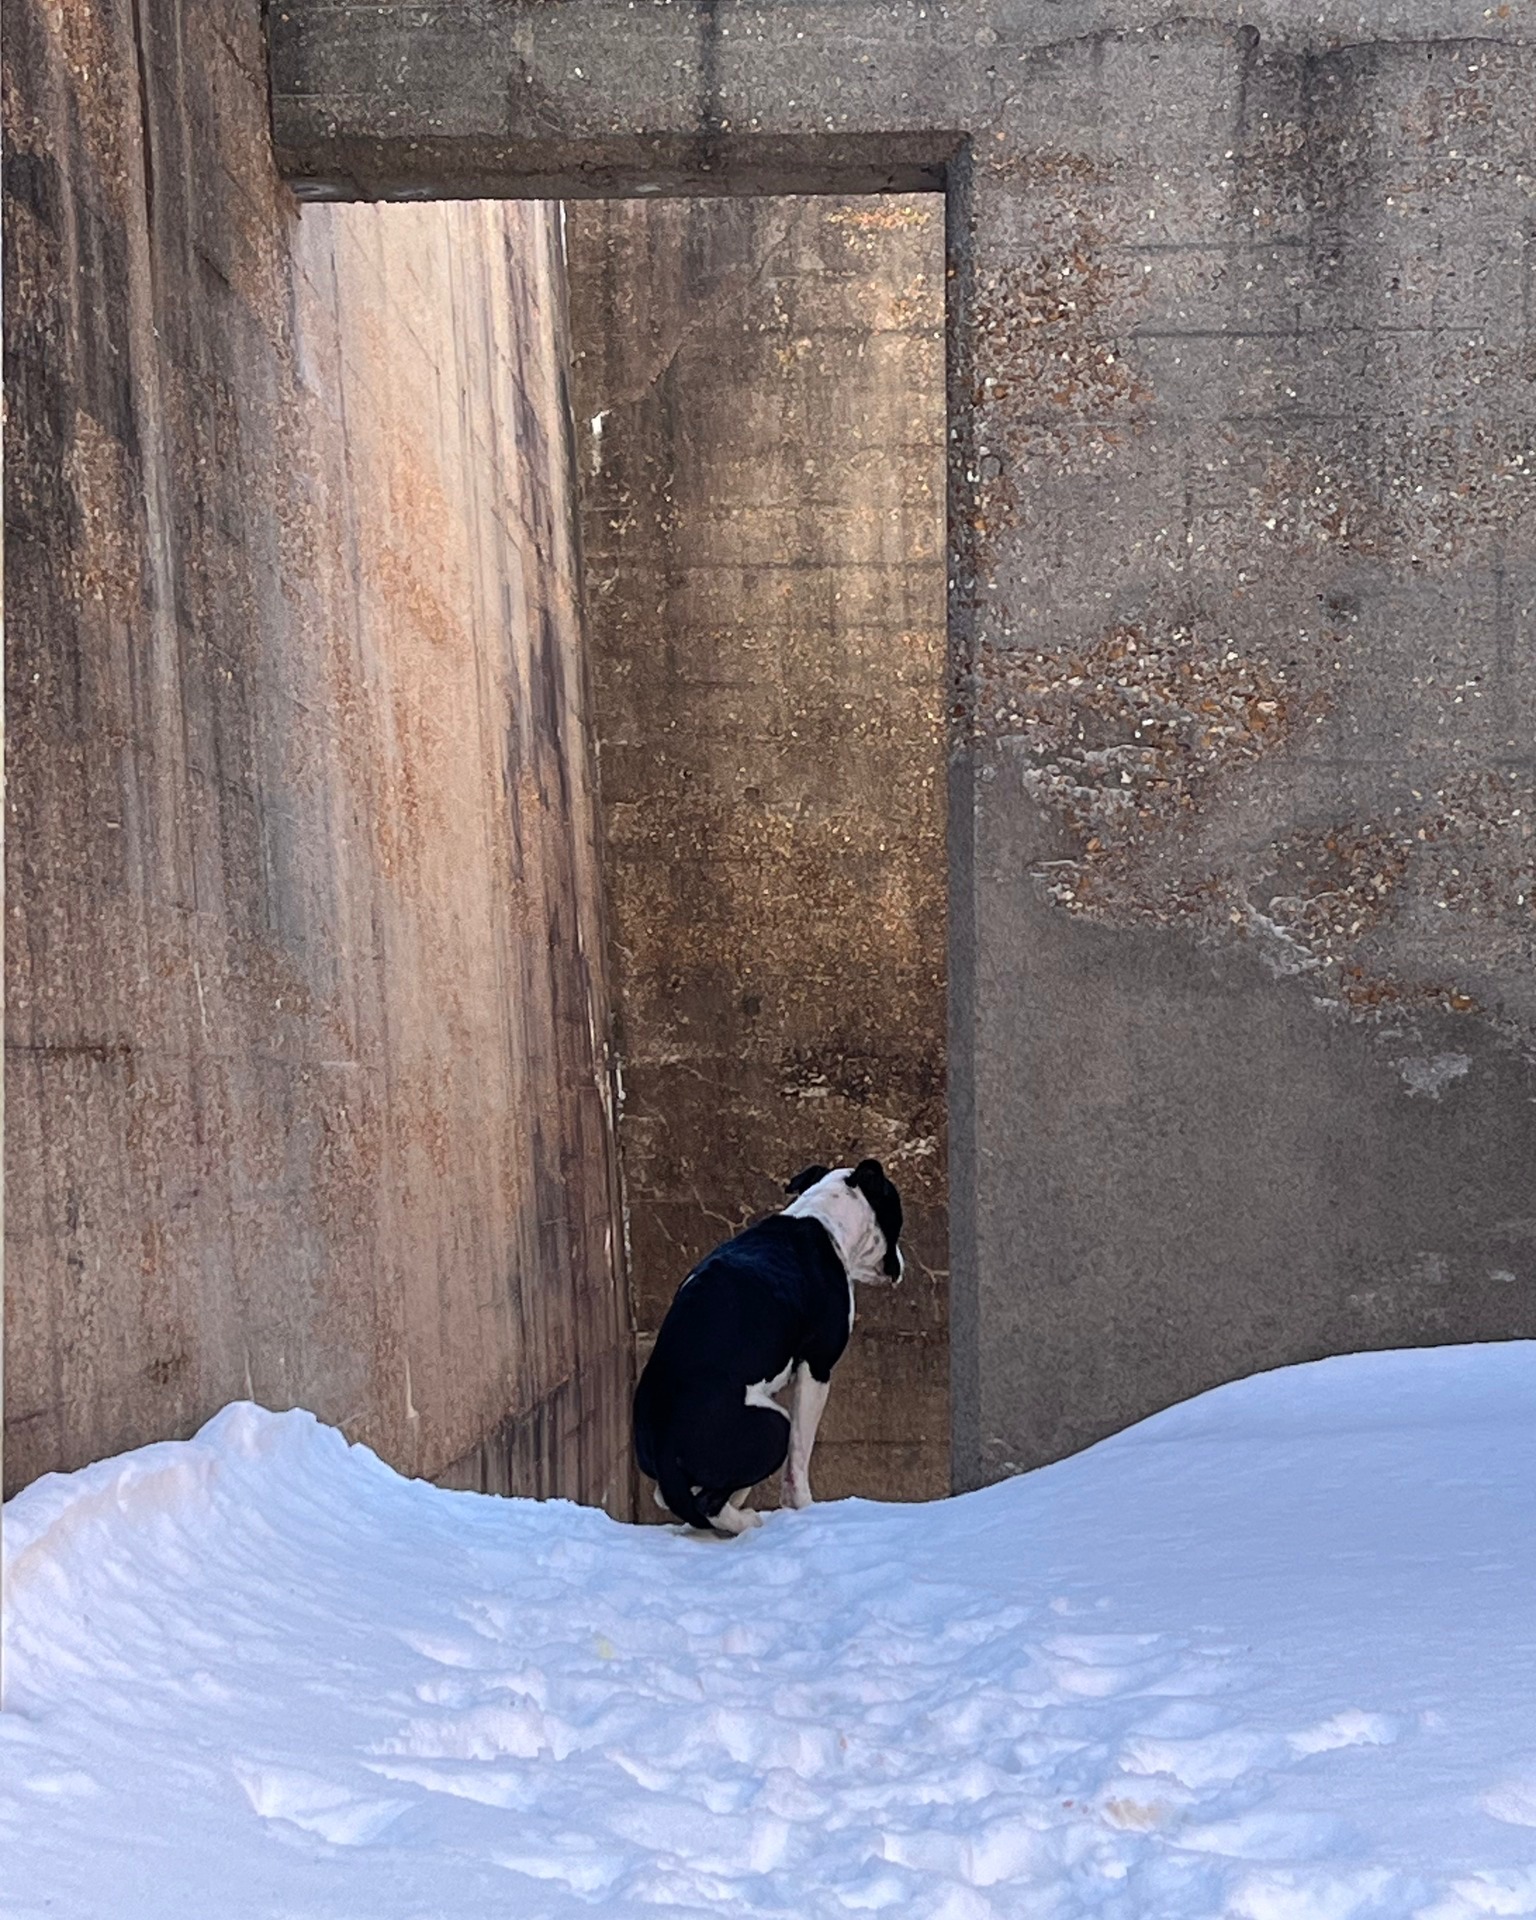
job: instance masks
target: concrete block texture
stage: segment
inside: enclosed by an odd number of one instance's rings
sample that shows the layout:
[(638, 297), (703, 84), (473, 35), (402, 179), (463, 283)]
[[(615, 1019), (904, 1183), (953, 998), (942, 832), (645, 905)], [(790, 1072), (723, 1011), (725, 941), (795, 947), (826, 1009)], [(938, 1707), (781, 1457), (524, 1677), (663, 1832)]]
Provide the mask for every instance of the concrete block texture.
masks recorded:
[(945, 1076), (945, 778), (943, 208), (928, 197), (578, 202), (567, 208), (573, 359), (614, 975), (625, 1091), (621, 1135), (637, 1330), (643, 1351), (689, 1267), (726, 1234), (783, 1201), (782, 1181), (806, 1164), (879, 1156), (904, 1193), (908, 1279), (899, 1291), (860, 1290), (857, 1328), (818, 1440), (813, 1482), (820, 1496), (931, 1497), (949, 1489)]
[(278, 150), (305, 191), (459, 190), (468, 177), (640, 191), (848, 184), (865, 167), (935, 167), (948, 193), (951, 653), (950, 1193), (956, 1478), (963, 1485), (1057, 1454), (1214, 1380), (1336, 1349), (1536, 1333), (1536, 841), (1536, 320), (1533, 315), (1536, 58), (1529, 8), (1453, 0), (1235, 0), (1166, 21), (1151, 3), (779, 4), (452, 10), (483, 77), (457, 92), (451, 40), (414, 32), (404, 7), (357, 13), (300, 0), (272, 40)]
[(298, 209), (272, 166), (258, 0), (185, 7), (168, 0), (17, 0), (5, 19), (5, 292), (8, 629), (6, 1486), (195, 1426), (230, 1398), (309, 1407), (404, 1470), (507, 1491), (560, 1492), (627, 1511), (628, 1328), (612, 1139), (607, 1007), (569, 451), (563, 275), (554, 212), (539, 206)]

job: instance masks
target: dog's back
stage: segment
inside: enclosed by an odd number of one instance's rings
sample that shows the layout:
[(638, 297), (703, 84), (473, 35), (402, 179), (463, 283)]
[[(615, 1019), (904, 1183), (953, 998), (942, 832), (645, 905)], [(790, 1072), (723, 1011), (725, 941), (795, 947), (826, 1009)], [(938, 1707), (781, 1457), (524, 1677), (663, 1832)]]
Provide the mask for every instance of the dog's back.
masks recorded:
[(746, 1230), (708, 1255), (686, 1279), (671, 1304), (635, 1393), (634, 1428), (638, 1465), (655, 1480), (671, 1510), (695, 1526), (707, 1526), (729, 1495), (776, 1472), (787, 1452), (789, 1419), (767, 1396), (784, 1384), (793, 1365), (804, 1362), (825, 1379), (847, 1344), (852, 1319), (848, 1276), (826, 1229), (817, 1219), (780, 1213)]

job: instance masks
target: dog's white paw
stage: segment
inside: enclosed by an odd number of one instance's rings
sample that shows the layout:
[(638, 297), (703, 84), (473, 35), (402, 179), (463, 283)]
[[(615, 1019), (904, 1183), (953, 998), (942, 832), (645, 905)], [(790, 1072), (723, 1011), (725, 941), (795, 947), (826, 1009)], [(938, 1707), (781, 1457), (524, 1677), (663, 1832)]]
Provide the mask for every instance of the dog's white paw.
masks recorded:
[(795, 1510), (804, 1509), (813, 1503), (813, 1496), (808, 1483), (786, 1479), (783, 1485), (782, 1496), (783, 1504)]
[(762, 1515), (755, 1510), (738, 1506), (728, 1502), (714, 1518), (712, 1525), (715, 1531), (732, 1536), (738, 1536), (762, 1524)]

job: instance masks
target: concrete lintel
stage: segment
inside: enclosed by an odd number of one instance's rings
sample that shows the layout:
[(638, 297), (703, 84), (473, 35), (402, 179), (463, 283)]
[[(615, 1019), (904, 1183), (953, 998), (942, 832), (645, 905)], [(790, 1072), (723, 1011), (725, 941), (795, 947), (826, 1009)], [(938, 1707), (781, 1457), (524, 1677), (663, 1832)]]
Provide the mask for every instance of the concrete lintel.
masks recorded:
[[(782, 6), (750, 11), (711, 0), (628, 9), (596, 0), (567, 0), (557, 7), (497, 4), (337, 7), (292, 0), (269, 15), (274, 133), (279, 167), (313, 196), (444, 194), (591, 194), (909, 190), (933, 186), (934, 130), (952, 123), (936, 106), (964, 90), (933, 82), (943, 66), (944, 34), (937, 10), (893, 8), (864, 1), (823, 12)], [(827, 153), (828, 139), (854, 145)]]
[(625, 7), (612, 0), (439, 0), (439, 4), (351, 4), (346, 0), (284, 0), (269, 11), (274, 140), (279, 167), (303, 198), (322, 199), (691, 193), (908, 191), (926, 188), (955, 132), (1001, 126), (1056, 59), (1077, 67), (1085, 46), (1164, 38), (1171, 45), (1217, 40), (1329, 54), (1366, 42), (1519, 43), (1518, 20), (1492, 18), (1476, 0), (1406, 0), (1296, 7), (1291, 0), (1240, 0), (1170, 16), (1164, 0), (1061, 0), (1021, 7), (1017, 0), (770, 0), (655, 0)]
[(621, 138), (587, 141), (480, 142), (448, 139), (324, 138), (282, 148), (280, 160), (295, 195), (305, 202), (510, 198), (571, 200), (655, 196), (837, 195), (942, 191), (963, 134), (923, 134)]

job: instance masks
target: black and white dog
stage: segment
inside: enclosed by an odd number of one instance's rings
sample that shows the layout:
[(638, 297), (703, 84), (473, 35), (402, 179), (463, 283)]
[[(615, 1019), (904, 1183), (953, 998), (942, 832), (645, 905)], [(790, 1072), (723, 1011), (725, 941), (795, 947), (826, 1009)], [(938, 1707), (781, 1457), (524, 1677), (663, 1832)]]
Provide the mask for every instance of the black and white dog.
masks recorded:
[[(811, 1503), (809, 1463), (833, 1368), (848, 1343), (854, 1319), (853, 1282), (898, 1282), (902, 1275), (900, 1197), (878, 1161), (867, 1159), (851, 1170), (810, 1166), (785, 1185), (792, 1204), (713, 1250), (685, 1279), (665, 1317), (634, 1397), (634, 1439), (639, 1466), (658, 1483), (657, 1501), (693, 1527), (738, 1535), (760, 1519), (743, 1504), (754, 1486), (784, 1465), (783, 1504), (799, 1509)], [(788, 1413), (774, 1398), (794, 1377)]]

